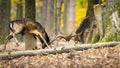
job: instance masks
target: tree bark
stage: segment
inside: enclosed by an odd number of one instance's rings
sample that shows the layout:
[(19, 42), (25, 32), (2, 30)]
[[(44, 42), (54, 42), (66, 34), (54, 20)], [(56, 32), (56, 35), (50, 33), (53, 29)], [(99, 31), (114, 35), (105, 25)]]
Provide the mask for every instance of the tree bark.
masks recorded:
[(55, 30), (55, 35), (57, 35), (58, 34), (57, 29), (57, 1), (59, 0), (54, 0), (54, 22), (55, 26), (54, 24)]
[(47, 7), (48, 3), (47, 5), (48, 0), (39, 0), (43, 3), (42, 4), (40, 8), (40, 21), (43, 27), (45, 27), (45, 26), (47, 22)]
[[(21, 0), (19, 0), (17, 4), (16, 17), (16, 19), (22, 19), (23, 17), (23, 1)], [(23, 37), (20, 33), (20, 35), (17, 35), (17, 37), (18, 41), (23, 42)]]
[(19, 0), (19, 2), (17, 4), (16, 17), (16, 19), (22, 19), (23, 17), (23, 3), (22, 5), (23, 1), (21, 0)]
[[(98, 31), (95, 27), (94, 29), (94, 25), (96, 25), (95, 19), (93, 5), (94, 7), (94, 5), (99, 3), (99, 0), (88, 0), (88, 6), (87, 10), (86, 17), (89, 17), (90, 22), (91, 20), (90, 24), (91, 22), (90, 28), (88, 28), (84, 31), (83, 35), (84, 35), (83, 39), (84, 37), (84, 42), (87, 43), (93, 43), (94, 42), (95, 43), (96, 42), (99, 40)], [(96, 40), (97, 40), (97, 41), (96, 41)]]
[(104, 26), (103, 28), (102, 15), (102, 9), (103, 9), (102, 5), (98, 4), (96, 5), (94, 5), (94, 12), (95, 18), (97, 23), (98, 33), (100, 37), (99, 41), (100, 40), (103, 38), (104, 34), (104, 29), (103, 31)]
[(68, 27), (67, 29), (69, 35), (71, 33), (75, 30), (75, 12), (76, 0), (70, 0), (69, 3), (69, 10), (68, 14), (69, 12), (68, 16), (69, 14), (68, 19), (68, 24), (69, 22)]
[(105, 31), (104, 38), (100, 41), (104, 42), (109, 41), (120, 41), (120, 23), (119, 25), (120, 21), (120, 0), (113, 0), (115, 1), (111, 0), (106, 0), (106, 4), (103, 10), (102, 16), (103, 14), (102, 18), (103, 16), (102, 20), (103, 18), (104, 28), (104, 33)]
[(94, 11), (93, 7), (94, 5), (99, 3), (99, 0), (88, 0), (88, 6), (87, 10), (86, 17), (88, 16), (92, 17), (90, 18), (92, 19), (96, 18), (94, 16)]
[(61, 18), (61, 11), (63, 0), (58, 0), (57, 7), (57, 24), (56, 29), (57, 27), (57, 33), (60, 32), (60, 28)]
[(81, 44), (72, 45), (68, 45), (60, 47), (48, 49), (36, 50), (30, 50), (24, 51), (12, 52), (8, 53), (0, 54), (0, 59), (10, 59), (19, 57), (24, 56), (30, 56), (43, 54), (42, 55), (50, 54), (63, 53), (67, 53), (71, 51), (72, 50), (80, 50), (78, 51), (82, 50), (86, 50), (91, 48), (95, 48), (96, 50), (96, 48), (105, 47), (112, 47), (117, 45), (120, 44), (120, 42), (105, 42), (107, 43), (103, 43), (89, 44), (83, 44), (79, 45)]
[(64, 23), (64, 28), (63, 26), (64, 33), (67, 33), (68, 23), (69, 25), (68, 21), (68, 17), (69, 13), (68, 15), (69, 5), (69, 0), (63, 0), (64, 4), (64, 13), (63, 17)]
[[(27, 18), (31, 18), (29, 19), (35, 20), (36, 9), (35, 6), (35, 0), (25, 0), (25, 17)], [(27, 50), (31, 50), (35, 48), (37, 44), (37, 43), (36, 39), (31, 35), (27, 34), (25, 36), (25, 49)]]
[(8, 25), (10, 20), (10, 11), (11, 5), (10, 1), (12, 0), (0, 0), (0, 44), (3, 44), (7, 35), (9, 34), (9, 29)]
[(54, 8), (54, 0), (48, 0), (47, 7), (47, 22), (45, 26), (46, 30), (46, 32), (47, 32), (49, 36), (53, 34), (54, 26), (54, 10), (53, 12)]

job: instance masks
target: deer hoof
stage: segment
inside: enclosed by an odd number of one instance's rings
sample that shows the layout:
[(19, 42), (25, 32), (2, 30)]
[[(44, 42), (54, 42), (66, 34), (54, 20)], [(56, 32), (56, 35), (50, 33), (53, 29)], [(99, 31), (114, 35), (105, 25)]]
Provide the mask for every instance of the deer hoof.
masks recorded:
[(20, 44), (16, 43), (17, 46), (20, 46), (18, 45)]

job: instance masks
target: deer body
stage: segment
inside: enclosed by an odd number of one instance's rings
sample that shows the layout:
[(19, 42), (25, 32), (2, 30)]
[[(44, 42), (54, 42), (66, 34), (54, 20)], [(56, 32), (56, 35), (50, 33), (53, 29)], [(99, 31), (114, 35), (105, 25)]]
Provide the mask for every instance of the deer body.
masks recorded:
[(38, 38), (41, 42), (42, 44), (42, 48), (43, 48), (47, 47), (50, 42), (50, 40), (45, 30), (40, 23), (34, 21), (30, 19), (22, 19), (20, 20), (15, 20), (10, 22), (9, 25), (10, 33), (7, 38), (5, 43), (5, 47), (6, 49), (6, 45), (9, 40), (13, 38), (18, 34), (22, 34), (23, 35), (27, 33), (32, 35), (36, 38), (37, 36)]

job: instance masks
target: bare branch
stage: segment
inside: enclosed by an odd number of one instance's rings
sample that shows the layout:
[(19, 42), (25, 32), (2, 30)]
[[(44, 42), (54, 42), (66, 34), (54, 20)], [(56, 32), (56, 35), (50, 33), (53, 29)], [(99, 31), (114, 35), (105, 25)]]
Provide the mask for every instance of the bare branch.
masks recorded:
[(29, 50), (23, 51), (13, 52), (0, 54), (0, 59), (6, 59), (15, 58), (23, 56), (30, 56), (44, 54), (42, 55), (46, 54), (44, 55), (48, 54), (52, 54), (61, 53), (70, 52), (72, 50), (84, 50), (92, 48), (108, 47), (112, 47), (117, 45), (120, 44), (120, 42), (105, 42), (107, 43), (103, 43), (89, 44), (83, 44), (69, 45), (59, 47), (55, 48), (48, 49), (34, 50)]

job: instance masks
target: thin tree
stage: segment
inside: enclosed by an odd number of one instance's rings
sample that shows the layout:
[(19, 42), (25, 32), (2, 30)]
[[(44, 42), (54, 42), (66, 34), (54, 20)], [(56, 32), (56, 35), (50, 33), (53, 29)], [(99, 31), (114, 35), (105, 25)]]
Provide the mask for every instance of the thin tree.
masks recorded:
[(73, 32), (75, 28), (75, 12), (76, 0), (70, 0), (69, 3), (69, 9), (68, 16), (69, 14), (68, 19), (68, 24), (69, 22), (67, 30), (69, 34)]
[(45, 27), (47, 20), (47, 7), (48, 3), (47, 5), (48, 0), (40, 0), (42, 4), (40, 8), (40, 21), (43, 26), (44, 27)]
[(50, 35), (52, 35), (54, 28), (54, 0), (48, 0), (47, 3), (48, 1), (47, 6), (47, 22), (45, 26), (46, 30), (46, 32)]
[(88, 6), (86, 16), (90, 16), (91, 20), (92, 19), (96, 18), (94, 16), (94, 11), (93, 7), (94, 5), (99, 3), (99, 0), (88, 0)]
[(4, 43), (6, 37), (9, 33), (8, 22), (9, 24), (10, 18), (10, 14), (11, 2), (10, 4), (11, 0), (0, 0), (0, 43)]
[[(29, 19), (35, 20), (36, 9), (35, 6), (35, 0), (25, 0), (25, 17), (27, 18), (31, 18)], [(36, 43), (36, 39), (32, 36), (27, 34), (26, 36), (25, 34), (25, 48), (26, 50), (30, 49), (34, 49), (37, 44)]]
[(68, 25), (67, 27), (68, 23), (68, 14), (69, 4), (69, 0), (63, 0), (64, 4), (64, 12), (63, 16), (64, 22), (64, 28), (63, 26), (64, 32), (67, 32)]
[(84, 38), (83, 36), (85, 43), (97, 42), (99, 39), (98, 29), (94, 29), (94, 25), (97, 24), (93, 21), (95, 21), (94, 9), (93, 8), (94, 5), (99, 3), (101, 1), (97, 0), (88, 0), (88, 6), (86, 16), (87, 17), (89, 18), (91, 24), (89, 28), (86, 29), (86, 31), (84, 31), (83, 35), (84, 33)]
[[(16, 19), (22, 19), (23, 17), (23, 1), (22, 0), (18, 0), (16, 12)], [(23, 39), (23, 36), (19, 35), (17, 37), (19, 42), (20, 40), (22, 43)]]
[(57, 3), (57, 24), (56, 29), (57, 27), (57, 33), (60, 32), (60, 28), (61, 18), (61, 11), (63, 0), (58, 0)]

